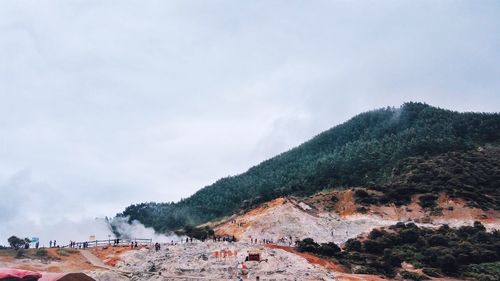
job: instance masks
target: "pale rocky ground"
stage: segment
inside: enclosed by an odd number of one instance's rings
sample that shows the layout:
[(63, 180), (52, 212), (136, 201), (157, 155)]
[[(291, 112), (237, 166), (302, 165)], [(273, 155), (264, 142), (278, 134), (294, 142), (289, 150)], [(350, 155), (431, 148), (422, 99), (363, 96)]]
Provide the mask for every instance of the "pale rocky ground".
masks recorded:
[[(375, 207), (364, 214), (357, 213), (351, 191), (345, 191), (337, 194), (340, 200), (333, 209), (329, 209), (320, 200), (327, 200), (328, 194), (309, 202), (282, 198), (271, 201), (246, 213), (231, 217), (214, 225), (217, 235), (236, 236), (240, 241), (236, 243), (212, 242), (200, 242), (175, 245), (163, 245), (160, 252), (147, 249), (127, 252), (121, 255), (121, 261), (116, 264), (116, 269), (132, 272), (126, 277), (109, 272), (100, 272), (93, 275), (99, 280), (238, 280), (238, 263), (244, 261), (248, 251), (260, 252), (264, 262), (245, 262), (249, 270), (248, 280), (256, 280), (257, 275), (262, 280), (383, 280), (376, 276), (347, 274), (342, 266), (332, 268), (318, 262), (312, 262), (293, 250), (273, 249), (260, 244), (250, 244), (251, 239), (257, 238), (261, 244), (263, 239), (276, 241), (282, 237), (281, 245), (285, 248), (290, 245), (290, 235), (293, 240), (310, 237), (319, 242), (334, 242), (341, 245), (350, 238), (368, 233), (371, 229), (395, 224), (399, 221), (414, 221), (419, 225), (429, 227), (437, 227), (444, 223), (455, 227), (472, 224), (474, 220), (481, 219), (488, 229), (500, 229), (500, 220), (497, 213), (486, 213), (480, 210), (467, 208), (462, 203), (446, 198), (439, 198), (445, 210), (442, 216), (431, 216), (420, 209), (417, 203), (403, 207), (388, 206)], [(222, 250), (237, 251), (237, 255), (223, 259), (215, 257), (214, 252)], [(447, 206), (454, 206), (454, 211), (447, 211)]]
[(251, 239), (257, 239), (260, 241), (264, 239), (275, 241), (279, 239), (284, 238), (286, 242), (290, 242), (290, 235), (293, 241), (308, 238), (312, 238), (318, 242), (334, 242), (338, 244), (344, 243), (347, 239), (355, 237), (374, 228), (395, 224), (398, 220), (387, 219), (377, 216), (357, 214), (350, 215), (349, 218), (344, 218), (333, 212), (313, 212), (309, 206), (302, 202), (298, 202), (294, 200), (280, 198), (270, 202), (235, 219), (236, 223), (228, 222), (216, 227), (216, 233), (221, 236), (226, 235), (230, 236), (233, 235), (237, 238), (243, 241), (251, 241)]
[[(130, 250), (124, 249), (105, 249), (92, 251), (107, 265), (97, 263), (95, 258), (87, 258), (91, 264), (86, 263), (80, 270), (100, 281), (127, 280), (131, 281), (182, 280), (238, 280), (241, 265), (250, 251), (260, 252), (263, 262), (244, 262), (248, 269), (248, 280), (256, 280), (257, 275), (262, 280), (373, 280), (385, 280), (376, 276), (348, 274), (345, 268), (331, 260), (326, 260), (294, 251), (290, 246), (295, 240), (309, 237), (318, 242), (334, 242), (341, 245), (350, 238), (366, 234), (374, 228), (392, 225), (400, 221), (413, 221), (422, 226), (437, 227), (445, 223), (455, 227), (472, 224), (476, 220), (480, 220), (489, 230), (500, 229), (500, 213), (467, 208), (463, 202), (440, 196), (438, 205), (444, 209), (442, 216), (434, 216), (422, 210), (417, 203), (419, 198), (414, 198), (410, 206), (373, 206), (364, 214), (359, 213), (354, 202), (352, 189), (334, 193), (339, 200), (333, 204), (331, 192), (320, 193), (304, 200), (289, 198), (279, 198), (246, 212), (212, 224), (217, 235), (235, 236), (240, 242), (232, 243), (207, 241), (207, 242), (180, 243), (176, 245), (164, 244), (159, 252), (146, 248)], [(262, 239), (272, 240), (275, 244), (281, 237), (280, 246), (262, 245)], [(215, 252), (230, 251), (232, 255), (225, 258), (217, 257)], [(65, 267), (54, 262), (45, 266), (46, 270)], [(249, 243), (257, 237), (259, 244)], [(3, 259), (4, 263), (20, 262)]]
[[(241, 272), (239, 262), (243, 262), (248, 251), (260, 251), (262, 262), (249, 261), (244, 263), (247, 267), (247, 276), (243, 276), (244, 280), (256, 280), (257, 276), (262, 280), (269, 281), (273, 280), (277, 281), (286, 280), (300, 281), (327, 280), (366, 280), (379, 281), (384, 279), (376, 276), (349, 274), (344, 273), (342, 266), (338, 266), (340, 270), (336, 271), (321, 265), (311, 263), (300, 255), (280, 249), (274, 249), (260, 245), (255, 245), (242, 242), (235, 243), (213, 242), (196, 242), (178, 245), (162, 245), (162, 249), (158, 252), (145, 248), (127, 252), (121, 256), (122, 261), (117, 264), (115, 270), (103, 271), (103, 270), (87, 272), (91, 276), (100, 281), (128, 280), (132, 281), (145, 280), (149, 281), (172, 280), (238, 280)], [(216, 258), (213, 253), (224, 249), (238, 252), (236, 256), (221, 258)]]
[[(356, 210), (360, 206), (355, 205), (352, 189), (340, 192), (335, 192), (340, 202), (331, 203), (331, 193), (314, 195), (313, 200), (309, 197), (310, 205), (296, 199), (279, 198), (264, 204), (242, 215), (232, 217), (226, 221), (222, 222), (215, 226), (216, 235), (233, 235), (241, 241), (250, 241), (255, 238), (259, 240), (265, 239), (276, 241), (283, 237), (288, 243), (290, 235), (293, 241), (306, 238), (313, 238), (317, 243), (334, 242), (340, 245), (349, 239), (370, 231), (374, 228), (392, 225), (398, 222), (414, 222), (421, 226), (430, 227), (436, 227), (444, 224), (448, 224), (453, 227), (458, 227), (462, 225), (471, 225), (476, 220), (480, 220), (489, 229), (500, 229), (500, 214), (496, 212), (486, 212), (479, 209), (466, 208), (464, 202), (449, 199), (441, 195), (438, 202), (443, 209), (443, 216), (433, 216), (421, 209), (417, 202), (419, 198), (415, 197), (410, 205), (401, 207), (391, 206), (373, 206), (363, 215)], [(453, 210), (447, 209), (453, 206)]]
[[(180, 280), (234, 280), (238, 280), (237, 276), (241, 273), (239, 263), (244, 261), (248, 251), (257, 251), (261, 253), (262, 262), (244, 262), (248, 269), (248, 280), (255, 280), (256, 276), (260, 276), (260, 280), (334, 280), (334, 273), (320, 266), (310, 264), (303, 257), (278, 249), (273, 249), (241, 242), (235, 243), (211, 242), (200, 242), (177, 245), (162, 245), (162, 249), (156, 253), (153, 249), (144, 249), (128, 252), (122, 255), (122, 261), (117, 264), (117, 269), (131, 272), (129, 280)], [(237, 251), (237, 255), (224, 258), (215, 257), (214, 252), (223, 250)], [(116, 280), (108, 274), (100, 273), (93, 275), (99, 280)]]

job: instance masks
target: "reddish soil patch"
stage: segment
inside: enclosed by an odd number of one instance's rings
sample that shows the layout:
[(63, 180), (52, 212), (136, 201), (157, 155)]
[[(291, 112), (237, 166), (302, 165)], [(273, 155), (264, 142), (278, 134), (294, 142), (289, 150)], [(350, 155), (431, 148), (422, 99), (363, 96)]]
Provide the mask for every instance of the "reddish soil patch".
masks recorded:
[(50, 266), (47, 268), (47, 272), (61, 272), (61, 271), (60, 267), (56, 266)]
[(120, 246), (118, 247), (104, 247), (92, 248), (91, 247), (90, 252), (100, 259), (107, 265), (112, 266), (116, 266), (117, 263), (121, 260), (120, 258), (121, 254), (122, 254), (128, 251), (133, 250), (128, 246)]
[(341, 274), (336, 275), (336, 280), (345, 281), (386, 281), (389, 280), (382, 277), (373, 275), (357, 274), (339, 273)]
[(235, 219), (231, 218), (222, 224), (218, 226), (214, 229), (216, 235), (221, 236), (230, 235), (234, 235), (236, 239), (240, 239), (244, 232), (252, 226), (255, 218), (267, 214), (269, 210), (282, 205), (290, 201), (284, 198), (278, 198), (261, 205), (240, 216)]
[(493, 210), (486, 211), (476, 208), (468, 207), (466, 201), (462, 199), (450, 197), (444, 193), (440, 193), (436, 203), (442, 210), (442, 214), (433, 214), (428, 210), (423, 210), (418, 202), (421, 195), (413, 195), (409, 205), (396, 207), (393, 203), (387, 206), (370, 206), (371, 213), (378, 214), (385, 218), (403, 221), (409, 220), (413, 220), (417, 222), (425, 223), (437, 220), (446, 220), (451, 221), (455, 220), (459, 221), (478, 220), (484, 223), (494, 224), (499, 222), (500, 212)]
[(272, 249), (279, 249), (295, 254), (304, 258), (310, 263), (312, 264), (321, 266), (331, 271), (336, 272), (336, 280), (347, 281), (386, 281), (387, 279), (376, 275), (354, 274), (348, 273), (348, 269), (333, 260), (321, 258), (309, 253), (303, 253), (299, 252), (292, 247), (277, 245), (273, 244), (269, 244), (264, 246)]
[[(459, 221), (464, 220), (478, 220), (487, 224), (496, 224), (500, 223), (500, 212), (495, 210), (489, 210), (485, 211), (477, 208), (468, 207), (465, 200), (457, 198), (452, 198), (444, 193), (440, 193), (437, 202), (438, 207), (442, 209), (442, 214), (433, 214), (428, 210), (423, 210), (419, 203), (420, 193), (412, 196), (410, 204), (402, 206), (397, 206), (394, 204), (364, 206), (368, 208), (367, 215), (377, 215), (387, 219), (403, 221), (411, 220), (422, 223), (427, 223), (436, 220), (455, 220)], [(345, 218), (350, 216), (359, 214), (356, 208), (362, 206), (356, 204), (354, 196), (355, 189), (325, 191), (304, 199), (304, 201), (318, 209), (327, 212), (332, 210), (331, 206), (334, 206), (334, 210), (341, 216)], [(380, 193), (372, 190), (365, 190), (370, 194), (375, 194), (380, 195)], [(334, 195), (339, 200), (335, 203), (331, 202)]]
[(342, 265), (332, 260), (326, 259), (321, 258), (316, 256), (309, 253), (303, 253), (299, 252), (292, 247), (272, 244), (268, 244), (263, 246), (273, 249), (279, 249), (295, 254), (304, 258), (310, 263), (312, 264), (319, 265), (329, 270), (337, 272), (341, 272), (345, 273), (349, 271)]
[(337, 194), (337, 198), (339, 199), (338, 203), (336, 205), (337, 212), (338, 212), (340, 216), (344, 217), (356, 214), (357, 212), (357, 206), (355, 202), (354, 195), (354, 191), (351, 189), (343, 191), (342, 191)]

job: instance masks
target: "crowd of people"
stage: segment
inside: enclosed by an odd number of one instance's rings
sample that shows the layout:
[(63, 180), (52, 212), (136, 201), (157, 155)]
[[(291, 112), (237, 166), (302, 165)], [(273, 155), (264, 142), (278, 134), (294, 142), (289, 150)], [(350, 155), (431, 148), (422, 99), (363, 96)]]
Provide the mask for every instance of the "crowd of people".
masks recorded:
[(225, 237), (216, 236), (214, 235), (212, 239), (213, 242), (236, 242), (237, 240), (234, 235), (232, 236), (223, 236)]
[(285, 236), (287, 237), (282, 237), (276, 240), (276, 241), (273, 239), (266, 239), (268, 238), (259, 239), (250, 237), (250, 243), (253, 244), (275, 244), (273, 243), (284, 245), (292, 246), (293, 242), (293, 240), (292, 236)]

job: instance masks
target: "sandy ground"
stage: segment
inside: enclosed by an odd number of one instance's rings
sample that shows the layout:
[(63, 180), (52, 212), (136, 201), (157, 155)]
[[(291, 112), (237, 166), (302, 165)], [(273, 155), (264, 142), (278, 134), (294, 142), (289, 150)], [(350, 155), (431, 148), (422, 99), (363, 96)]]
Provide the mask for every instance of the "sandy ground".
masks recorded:
[[(217, 223), (215, 230), (216, 234), (222, 236), (235, 236), (239, 241), (235, 243), (209, 241), (178, 244), (179, 245), (162, 244), (161, 250), (157, 252), (149, 247), (134, 249), (127, 247), (109, 247), (90, 249), (84, 253), (86, 257), (77, 252), (66, 256), (59, 255), (55, 249), (49, 249), (49, 257), (42, 259), (33, 257), (19, 259), (0, 251), (0, 267), (8, 267), (47, 272), (84, 272), (100, 281), (127, 280), (131, 281), (180, 280), (237, 280), (240, 275), (249, 280), (256, 280), (257, 275), (262, 280), (345, 280), (350, 281), (365, 280), (372, 281), (387, 280), (377, 276), (349, 274), (347, 269), (333, 260), (320, 258), (307, 253), (299, 253), (292, 247), (297, 239), (312, 238), (318, 242), (334, 242), (341, 245), (349, 238), (364, 236), (374, 228), (392, 225), (399, 221), (413, 221), (420, 225), (428, 227), (437, 227), (444, 223), (455, 227), (472, 224), (474, 220), (481, 220), (489, 230), (500, 229), (500, 212), (486, 211), (466, 207), (465, 202), (449, 198), (441, 194), (437, 202), (443, 210), (443, 215), (436, 216), (422, 210), (418, 204), (418, 196), (413, 197), (411, 205), (399, 207), (393, 205), (385, 206), (372, 206), (363, 214), (359, 213), (353, 197), (353, 190), (344, 190), (319, 193), (303, 200), (295, 198), (279, 198), (262, 205), (248, 212)], [(245, 260), (249, 253), (258, 253), (261, 258), (260, 262)], [(406, 270), (418, 271), (405, 263)], [(262, 239), (271, 240), (272, 244), (263, 244)], [(259, 243), (251, 243), (256, 238)], [(453, 279), (434, 279), (444, 281)], [(334, 195), (338, 200), (331, 200)]]

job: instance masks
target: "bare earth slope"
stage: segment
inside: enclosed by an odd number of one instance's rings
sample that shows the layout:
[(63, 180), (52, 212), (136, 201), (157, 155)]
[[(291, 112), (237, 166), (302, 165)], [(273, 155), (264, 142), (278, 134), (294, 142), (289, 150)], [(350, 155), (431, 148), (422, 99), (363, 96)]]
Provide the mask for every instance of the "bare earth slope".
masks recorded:
[(500, 211), (486, 211), (466, 206), (466, 201), (450, 198), (443, 194), (439, 195), (438, 204), (443, 210), (441, 215), (436, 215), (422, 209), (418, 203), (418, 195), (413, 197), (411, 204), (404, 206), (396, 206), (392, 204), (385, 206), (370, 206), (362, 213), (358, 211), (360, 206), (356, 205), (352, 189), (340, 191), (321, 192), (305, 199), (287, 198), (279, 198), (264, 204), (242, 215), (232, 217), (216, 226), (215, 231), (218, 236), (234, 236), (238, 239), (245, 241), (268, 239), (275, 242), (283, 238), (285, 244), (290, 242), (290, 235), (293, 243), (297, 239), (311, 238), (319, 242), (333, 242), (341, 244), (350, 238), (355, 237), (374, 228), (394, 224), (399, 221), (411, 221), (428, 226), (446, 224), (453, 226), (467, 225), (472, 224), (474, 220), (480, 220), (488, 229), (500, 229)]

